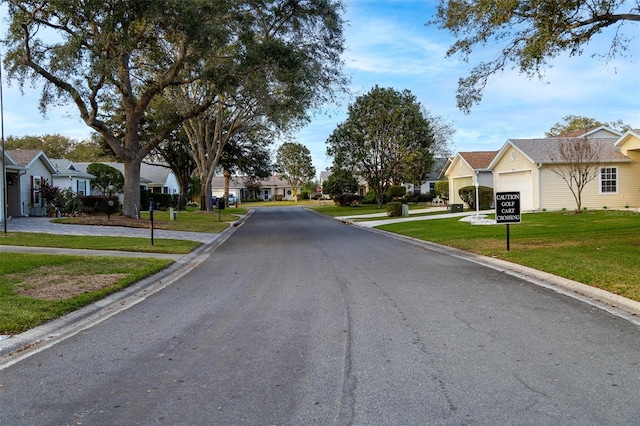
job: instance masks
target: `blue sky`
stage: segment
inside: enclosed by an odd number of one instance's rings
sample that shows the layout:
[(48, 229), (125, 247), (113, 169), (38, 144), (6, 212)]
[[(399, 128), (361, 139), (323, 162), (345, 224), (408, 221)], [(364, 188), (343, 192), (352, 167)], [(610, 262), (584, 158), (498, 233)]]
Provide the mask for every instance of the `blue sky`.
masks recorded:
[[(636, 128), (640, 128), (640, 25), (627, 22), (623, 27), (625, 35), (637, 37), (631, 42), (629, 56), (606, 61), (591, 55), (607, 53), (611, 33), (604, 32), (588, 46), (581, 57), (558, 56), (546, 71), (544, 79), (528, 79), (514, 70), (508, 70), (490, 79), (481, 103), (467, 116), (457, 109), (455, 99), (458, 78), (467, 75), (467, 70), (482, 60), (492, 59), (497, 46), (488, 46), (473, 53), (468, 65), (455, 58), (446, 58), (445, 53), (454, 40), (447, 32), (423, 25), (433, 16), (437, 2), (425, 0), (345, 0), (347, 25), (345, 29), (346, 49), (344, 56), (345, 73), (351, 77), (351, 88), (356, 95), (365, 94), (376, 85), (411, 91), (424, 106), (434, 114), (453, 122), (456, 132), (452, 139), (452, 151), (471, 151), (498, 150), (509, 138), (544, 137), (544, 132), (567, 115), (587, 116), (603, 121), (622, 120)], [(86, 138), (91, 131), (79, 120), (74, 105), (52, 107), (44, 120), (38, 110), (39, 90), (26, 86), (24, 97), (14, 83), (10, 86), (3, 80), (5, 136), (39, 135), (55, 133), (78, 139)], [(327, 158), (325, 141), (338, 124), (345, 120), (348, 105), (354, 99), (343, 99), (342, 104), (326, 106), (325, 113), (316, 114), (309, 125), (292, 136), (310, 149), (315, 167), (319, 171), (331, 166), (331, 159)]]

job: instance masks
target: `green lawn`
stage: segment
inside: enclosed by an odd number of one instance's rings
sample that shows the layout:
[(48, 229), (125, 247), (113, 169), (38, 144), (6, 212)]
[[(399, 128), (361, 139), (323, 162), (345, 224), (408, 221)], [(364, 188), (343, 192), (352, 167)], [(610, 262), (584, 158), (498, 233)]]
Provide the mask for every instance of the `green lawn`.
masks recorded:
[[(314, 204), (312, 204), (307, 207), (326, 215), (334, 217), (343, 217), (359, 215), (365, 215), (377, 213), (387, 214), (387, 210), (384, 204), (381, 209), (378, 209), (375, 204), (366, 204), (350, 207), (343, 207), (335, 205), (332, 201), (326, 200), (320, 205), (316, 200)], [(430, 207), (423, 203), (421, 204), (408, 204), (410, 210), (423, 209)]]
[(154, 238), (154, 246), (150, 242), (150, 238), (99, 236), (101, 237), (91, 236), (59, 235), (22, 232), (10, 232), (6, 235), (0, 234), (0, 245), (7, 245), (33, 247), (50, 247), (76, 249), (109, 250), (156, 253), (186, 254), (198, 247), (200, 243), (195, 241)]
[(37, 255), (18, 253), (0, 253), (0, 334), (13, 334), (22, 332), (89, 304), (161, 270), (170, 264), (170, 260), (130, 258), (91, 257), (58, 255)]
[[(169, 211), (154, 211), (154, 229), (158, 229), (191, 232), (218, 233), (229, 227), (229, 223), (237, 221), (241, 216), (247, 213), (248, 208), (232, 208), (234, 207), (220, 211), (216, 210), (212, 211), (203, 211), (190, 209), (177, 212), (177, 220), (171, 220)], [(126, 226), (142, 228), (148, 228), (150, 224), (150, 216), (148, 211), (140, 212), (141, 220), (131, 219), (116, 215), (112, 215), (109, 220), (106, 216), (74, 217), (54, 219), (55, 222), (59, 223), (85, 225), (118, 226)]]
[(506, 225), (472, 225), (455, 218), (406, 222), (379, 226), (384, 230), (469, 251), (510, 261), (600, 288), (640, 302), (640, 214), (633, 211), (589, 211), (578, 215), (564, 212), (526, 214), (522, 216), (522, 223), (510, 225), (510, 251), (506, 251)]

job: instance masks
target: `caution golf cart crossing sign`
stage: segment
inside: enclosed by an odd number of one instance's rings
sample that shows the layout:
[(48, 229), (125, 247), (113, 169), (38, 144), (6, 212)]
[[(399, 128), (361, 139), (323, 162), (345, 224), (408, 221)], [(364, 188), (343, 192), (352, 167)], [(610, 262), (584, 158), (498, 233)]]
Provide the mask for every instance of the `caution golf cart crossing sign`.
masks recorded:
[(500, 224), (521, 223), (520, 200), (520, 192), (497, 192), (495, 197), (496, 217), (496, 223)]

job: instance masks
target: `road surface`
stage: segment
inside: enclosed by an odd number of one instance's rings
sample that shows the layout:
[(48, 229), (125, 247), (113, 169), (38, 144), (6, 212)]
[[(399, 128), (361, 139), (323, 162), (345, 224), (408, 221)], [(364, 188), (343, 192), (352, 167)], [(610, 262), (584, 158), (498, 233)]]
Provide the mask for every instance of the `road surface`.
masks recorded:
[(334, 221), (300, 208), (259, 209), (202, 263), (179, 280), (132, 307), (0, 371), (0, 425), (88, 425), (498, 425), (640, 425), (640, 334), (637, 326), (594, 307), (479, 264)]

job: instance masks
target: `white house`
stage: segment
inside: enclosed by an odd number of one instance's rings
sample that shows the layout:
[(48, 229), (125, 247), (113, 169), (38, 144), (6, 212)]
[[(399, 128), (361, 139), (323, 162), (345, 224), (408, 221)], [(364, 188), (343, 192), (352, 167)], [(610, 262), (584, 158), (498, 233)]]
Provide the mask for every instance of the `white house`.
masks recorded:
[[(180, 190), (178, 182), (172, 170), (162, 164), (156, 163), (141, 163), (140, 184), (141, 190), (148, 190), (153, 193), (172, 194), (179, 194)], [(119, 170), (124, 175), (124, 164), (113, 162), (99, 162)], [(87, 162), (80, 162), (75, 164), (76, 168), (81, 171), (86, 173), (88, 166), (93, 163)]]
[[(275, 199), (288, 200), (293, 200), (293, 188), (288, 182), (274, 175), (268, 178), (255, 181), (251, 181), (245, 176), (231, 176), (229, 179), (229, 197), (239, 202), (244, 199), (260, 199), (267, 201)], [(212, 178), (212, 196), (219, 197), (224, 197), (224, 176), (216, 176)]]
[(50, 159), (51, 163), (55, 166), (57, 172), (52, 176), (53, 180), (53, 185), (61, 189), (70, 189), (75, 195), (82, 196), (91, 194), (91, 180), (95, 178), (95, 176), (79, 170), (74, 163), (66, 159)]
[(428, 194), (435, 190), (435, 185), (437, 181), (441, 180), (441, 176), (444, 170), (449, 163), (448, 162), (449, 159), (445, 157), (437, 157), (439, 158), (434, 158), (434, 162), (431, 171), (427, 176), (425, 180), (420, 185), (404, 184), (407, 188), (407, 194), (411, 195), (415, 195)]
[(174, 195), (181, 193), (177, 178), (171, 169), (166, 164), (156, 163), (143, 163), (141, 165), (141, 176), (148, 180), (147, 184), (148, 190), (152, 193), (158, 193)]

